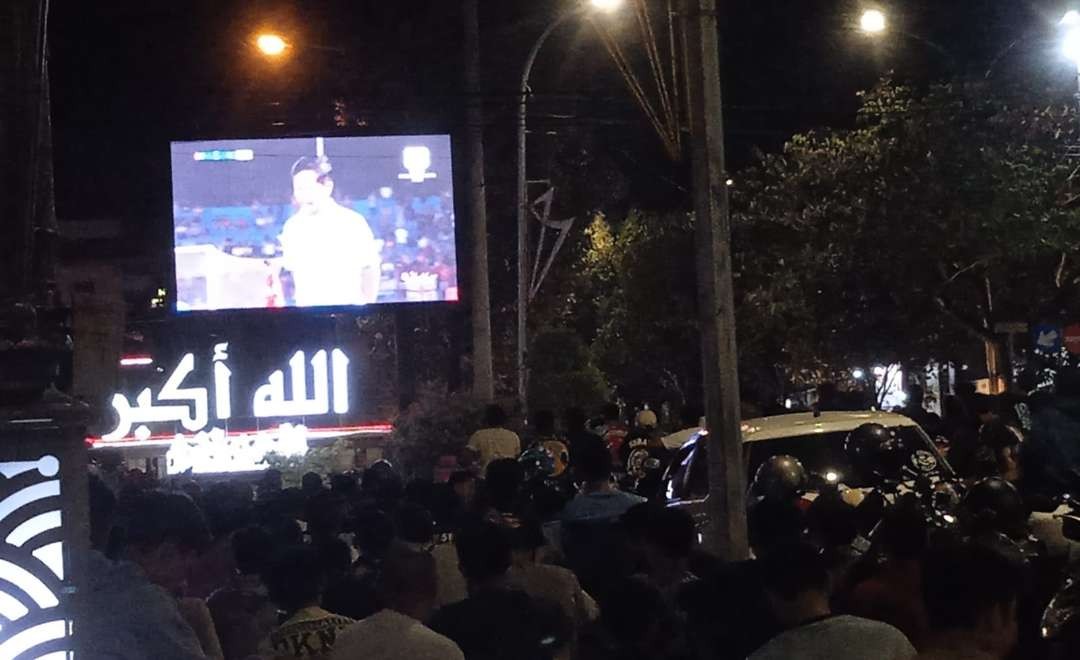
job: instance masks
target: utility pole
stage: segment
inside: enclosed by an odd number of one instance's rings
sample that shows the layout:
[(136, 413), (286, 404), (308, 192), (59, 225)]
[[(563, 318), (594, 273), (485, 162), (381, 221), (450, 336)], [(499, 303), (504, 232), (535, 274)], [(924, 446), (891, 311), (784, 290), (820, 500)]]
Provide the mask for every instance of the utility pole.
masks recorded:
[(471, 311), (473, 350), (473, 395), (479, 402), (490, 403), (494, 398), (487, 234), (486, 191), (483, 138), (484, 118), (480, 82), (480, 53), (478, 0), (464, 0), (465, 39), (465, 79), (467, 96), (466, 129), (469, 164), (468, 183), (469, 193), (468, 202), (472, 232), (471, 250), (472, 262)]
[(685, 0), (687, 81), (691, 131), (699, 321), (702, 344), (705, 412), (708, 430), (709, 520), (706, 542), (709, 548), (728, 561), (744, 559), (749, 555), (746, 521), (746, 481), (743, 464), (730, 237), (730, 225), (724, 156), (716, 0)]

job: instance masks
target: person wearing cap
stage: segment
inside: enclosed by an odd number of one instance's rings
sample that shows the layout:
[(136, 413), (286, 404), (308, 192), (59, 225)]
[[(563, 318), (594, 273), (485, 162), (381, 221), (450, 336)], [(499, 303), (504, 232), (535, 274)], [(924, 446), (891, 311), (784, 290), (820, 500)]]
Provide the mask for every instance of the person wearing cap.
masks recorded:
[(657, 429), (658, 421), (655, 412), (646, 408), (636, 414), (634, 427), (627, 436), (619, 451), (619, 470), (626, 476), (622, 481), (624, 488), (651, 499), (659, 490), (662, 474), (670, 459), (670, 453), (664, 446)]
[(283, 251), (284, 265), (292, 274), (295, 287), (294, 304), (300, 307), (374, 304), (378, 296), (381, 273), (380, 246), (363, 215), (341, 205), (333, 198), (334, 182), (331, 176), (332, 167), (325, 157), (303, 157), (295, 162), (291, 170), (294, 200), (299, 209), (285, 224), (279, 239)]

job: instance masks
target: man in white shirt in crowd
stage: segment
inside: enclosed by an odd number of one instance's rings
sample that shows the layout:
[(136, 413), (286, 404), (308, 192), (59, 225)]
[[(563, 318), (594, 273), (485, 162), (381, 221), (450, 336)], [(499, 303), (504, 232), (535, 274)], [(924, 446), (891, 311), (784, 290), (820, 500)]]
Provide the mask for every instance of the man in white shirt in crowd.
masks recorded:
[(829, 578), (826, 563), (819, 549), (805, 541), (775, 549), (762, 559), (762, 574), (767, 599), (775, 617), (784, 630), (752, 654), (748, 660), (789, 660), (796, 657), (802, 660), (911, 660), (916, 650), (899, 630), (887, 624), (858, 617), (832, 615), (829, 602)]
[(291, 169), (294, 199), (299, 208), (298, 212), (287, 220), (279, 238), (283, 253), (283, 264), (292, 274), (295, 286), (294, 301), (298, 307), (350, 305), (362, 305), (377, 302), (381, 272), (380, 247), (364, 216), (341, 205), (333, 198), (334, 184), (331, 165), (325, 157), (303, 157), (296, 161)]
[(381, 600), (387, 607), (377, 613), (348, 627), (340, 633), (332, 656), (333, 660), (395, 660), (401, 658), (416, 660), (464, 660), (463, 653), (453, 641), (435, 632), (422, 623), (430, 617), (434, 609), (437, 590), (435, 561), (429, 553), (416, 551), (402, 546), (396, 546), (390, 551), (383, 564), (377, 584)]
[(504, 458), (517, 459), (522, 451), (520, 438), (516, 433), (506, 428), (507, 417), (502, 407), (493, 403), (485, 408), (484, 427), (477, 431), (470, 437), (467, 447), (472, 454), (472, 460), (477, 462), (481, 474), (485, 473), (488, 464), (494, 460)]

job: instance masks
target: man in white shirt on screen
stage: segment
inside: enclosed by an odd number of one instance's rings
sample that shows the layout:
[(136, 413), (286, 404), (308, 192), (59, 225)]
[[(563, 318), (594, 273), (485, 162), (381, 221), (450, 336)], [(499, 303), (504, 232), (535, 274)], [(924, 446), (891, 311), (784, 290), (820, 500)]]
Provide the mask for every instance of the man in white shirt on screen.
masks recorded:
[(285, 224), (279, 239), (283, 250), (284, 265), (292, 274), (295, 285), (294, 304), (301, 307), (318, 306), (361, 305), (376, 302), (379, 290), (381, 261), (379, 245), (365, 218), (360, 214), (337, 203), (333, 198), (334, 183), (331, 177), (331, 165), (325, 157), (302, 157), (292, 166), (293, 195), (299, 209)]

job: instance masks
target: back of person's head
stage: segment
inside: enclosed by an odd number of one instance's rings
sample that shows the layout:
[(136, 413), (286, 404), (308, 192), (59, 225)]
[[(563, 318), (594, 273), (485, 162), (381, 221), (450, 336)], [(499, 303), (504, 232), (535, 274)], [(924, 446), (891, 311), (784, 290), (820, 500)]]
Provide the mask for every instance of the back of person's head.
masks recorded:
[(542, 547), (547, 543), (543, 533), (541, 523), (534, 519), (527, 519), (522, 521), (519, 526), (508, 530), (512, 549), (517, 552), (532, 552)]
[(321, 476), (314, 472), (307, 472), (302, 476), (301, 483), (301, 488), (304, 493), (310, 495), (317, 493), (323, 489), (323, 481)]
[(486, 471), (485, 486), (486, 492), (492, 506), (501, 511), (509, 511), (513, 509), (517, 501), (521, 487), (524, 481), (524, 469), (518, 461), (513, 459), (498, 459), (489, 463)]
[(578, 449), (574, 458), (574, 468), (579, 478), (588, 483), (604, 482), (610, 479), (612, 468), (612, 458), (610, 453), (602, 443), (587, 443)]
[(555, 434), (555, 416), (553, 412), (549, 410), (539, 410), (530, 415), (530, 424), (534, 432), (540, 435), (548, 436)]
[(313, 536), (336, 536), (343, 531), (347, 516), (347, 502), (340, 496), (329, 491), (321, 491), (309, 499), (305, 505), (304, 517), (308, 524), (308, 532)]
[(829, 579), (827, 562), (821, 550), (813, 544), (805, 542), (776, 546), (761, 558), (763, 583), (767, 592), (784, 601), (793, 601), (801, 595), (810, 592), (827, 592)]
[(687, 559), (696, 545), (697, 537), (697, 532), (692, 516), (682, 508), (656, 507), (651, 510), (645, 522), (644, 537), (647, 543), (656, 549), (665, 556), (671, 559)]
[(578, 407), (572, 407), (565, 410), (563, 416), (563, 423), (567, 432), (577, 432), (585, 429), (588, 421), (587, 416), (584, 410)]
[(401, 542), (420, 544), (428, 544), (432, 542), (435, 527), (435, 523), (431, 512), (426, 508), (418, 504), (403, 504), (395, 513), (395, 526), (398, 538)]
[(680, 419), (681, 423), (684, 428), (690, 428), (699, 426), (702, 415), (701, 406), (689, 404), (683, 407), (680, 414)]
[(346, 473), (342, 474), (333, 474), (330, 478), (330, 488), (333, 493), (347, 498), (351, 497), (356, 492), (358, 483), (355, 473)]
[(313, 543), (313, 547), (317, 550), (324, 573), (328, 580), (336, 580), (342, 578), (350, 572), (352, 561), (351, 553), (348, 545), (344, 540), (337, 538), (325, 538)]
[(752, 508), (748, 513), (748, 528), (750, 543), (756, 555), (760, 556), (769, 552), (774, 547), (796, 543), (804, 538), (807, 525), (806, 519), (802, 511), (793, 502), (779, 502), (771, 500), (764, 500)]
[(409, 481), (406, 485), (404, 492), (404, 499), (406, 504), (418, 505), (427, 509), (431, 509), (435, 495), (435, 485), (433, 481), (429, 479), (416, 478)]
[[(413, 607), (426, 603), (429, 607), (436, 597), (438, 580), (435, 560), (430, 553), (417, 551), (395, 543), (389, 550), (377, 578), (376, 587), (380, 600), (389, 607)], [(405, 612), (411, 616), (414, 612)]]
[(607, 403), (602, 409), (602, 415), (605, 422), (616, 422), (620, 421), (621, 412), (618, 404), (612, 403)]
[(269, 555), (274, 547), (271, 535), (264, 528), (257, 526), (249, 526), (238, 531), (232, 535), (231, 540), (233, 555), (237, 570), (240, 574), (246, 576), (259, 575), (264, 569)]
[(939, 632), (954, 631), (971, 631), (987, 625), (996, 615), (1005, 619), (1004, 623), (1015, 616), (1014, 607), (1020, 596), (1024, 582), (1024, 567), (991, 546), (976, 542), (955, 542), (929, 549), (924, 563), (923, 578), (923, 592), (928, 620), (932, 629)]
[(167, 543), (172, 543), (182, 550), (192, 552), (202, 552), (211, 541), (208, 526), (202, 513), (187, 495), (154, 491), (148, 491), (134, 495), (123, 503), (122, 515), (126, 544), (129, 548), (149, 550)]
[(507, 415), (503, 408), (497, 404), (490, 404), (485, 408), (484, 415), (484, 423), (487, 428), (495, 428), (504, 426), (507, 421)]
[(371, 558), (377, 558), (383, 556), (394, 540), (396, 534), (393, 520), (385, 513), (376, 509), (364, 509), (357, 514), (356, 545), (364, 556)]
[(325, 584), (325, 574), (319, 552), (313, 547), (298, 545), (281, 549), (269, 562), (263, 573), (263, 582), (267, 586), (270, 598), (278, 607), (290, 614), (302, 608), (317, 605), (320, 600)]
[(919, 560), (926, 551), (929, 531), (925, 513), (918, 501), (913, 498), (902, 498), (886, 511), (877, 532), (884, 550), (890, 558), (903, 561)]
[(512, 564), (512, 548), (507, 530), (491, 522), (481, 521), (464, 526), (455, 537), (460, 569), (468, 581), (474, 583), (482, 582), (503, 577)]
[(658, 588), (639, 578), (630, 578), (621, 581), (611, 587), (604, 595), (601, 601), (601, 623), (611, 637), (618, 641), (625, 648), (648, 646), (648, 636), (657, 634), (673, 621), (673, 614)]

